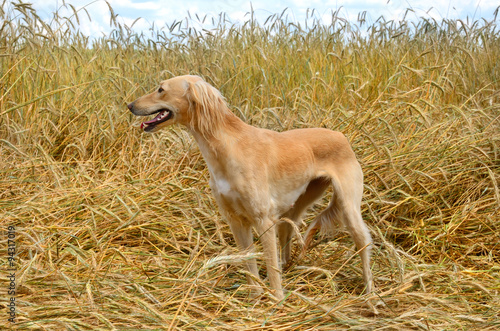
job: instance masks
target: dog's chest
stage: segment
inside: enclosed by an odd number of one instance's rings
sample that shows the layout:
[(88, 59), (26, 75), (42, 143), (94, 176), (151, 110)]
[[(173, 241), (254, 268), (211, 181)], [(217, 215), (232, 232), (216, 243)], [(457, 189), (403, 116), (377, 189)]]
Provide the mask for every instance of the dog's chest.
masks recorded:
[(236, 194), (236, 192), (232, 192), (230, 182), (223, 176), (211, 176), (214, 178), (213, 181), (212, 189), (216, 189), (217, 193), (223, 196), (228, 198), (232, 195)]
[(211, 172), (210, 180), (209, 184), (215, 195), (218, 195), (226, 199), (231, 200), (237, 199), (240, 197), (240, 193), (236, 190), (234, 186), (230, 181), (223, 173), (219, 172)]

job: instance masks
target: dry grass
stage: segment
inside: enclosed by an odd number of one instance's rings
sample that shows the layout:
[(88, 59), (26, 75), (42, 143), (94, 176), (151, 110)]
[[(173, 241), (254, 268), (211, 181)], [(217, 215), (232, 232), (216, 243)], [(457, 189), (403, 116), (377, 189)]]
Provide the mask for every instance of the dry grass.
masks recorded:
[[(50, 26), (43, 23), (29, 5), (3, 2), (0, 13), (0, 224), (4, 234), (10, 225), (17, 227), (17, 325), (7, 322), (7, 282), (2, 275), (0, 327), (22, 330), (197, 330), (312, 330), (355, 329), (492, 330), (500, 328), (500, 210), (500, 40), (497, 22), (475, 21), (470, 27), (459, 21), (377, 22), (367, 27), (364, 21), (352, 26), (338, 18), (330, 27), (312, 23), (306, 29), (275, 15), (263, 26), (251, 20), (239, 27), (221, 18), (216, 31), (200, 31), (188, 26), (192, 20), (144, 35), (136, 35), (127, 27), (114, 22), (115, 31), (110, 37), (91, 40), (77, 32), (80, 12), (69, 18), (55, 16)], [(157, 80), (188, 73), (202, 75), (225, 95), (235, 113), (254, 125), (280, 130), (322, 126), (342, 131), (350, 138), (366, 175), (363, 213), (375, 240), (373, 269), (378, 296), (387, 304), (375, 318), (364, 304), (360, 266), (350, 239), (342, 231), (331, 241), (322, 241), (283, 275), (288, 296), (281, 305), (264, 296), (258, 300), (249, 299), (244, 275), (237, 263), (249, 257), (238, 254), (227, 225), (221, 219), (209, 191), (206, 166), (191, 136), (177, 127), (152, 136), (133, 127), (134, 119), (124, 105), (157, 85)], [(6, 235), (2, 235), (0, 255), (3, 271), (7, 264)]]

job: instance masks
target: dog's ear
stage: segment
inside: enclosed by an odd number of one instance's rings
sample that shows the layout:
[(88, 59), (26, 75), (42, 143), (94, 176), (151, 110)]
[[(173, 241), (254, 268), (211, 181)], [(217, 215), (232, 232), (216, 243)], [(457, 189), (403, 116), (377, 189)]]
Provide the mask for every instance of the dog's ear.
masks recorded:
[(209, 135), (213, 136), (223, 122), (225, 117), (229, 112), (227, 105), (223, 97), (219, 91), (209, 84), (202, 80), (194, 82), (188, 81), (187, 97), (190, 104), (191, 116), (191, 126), (205, 136)]
[(194, 82), (188, 82), (187, 92), (189, 99), (192, 104), (195, 104), (207, 109), (210, 108), (220, 108), (221, 104), (225, 105), (225, 101), (223, 97), (219, 91), (209, 84), (202, 80)]

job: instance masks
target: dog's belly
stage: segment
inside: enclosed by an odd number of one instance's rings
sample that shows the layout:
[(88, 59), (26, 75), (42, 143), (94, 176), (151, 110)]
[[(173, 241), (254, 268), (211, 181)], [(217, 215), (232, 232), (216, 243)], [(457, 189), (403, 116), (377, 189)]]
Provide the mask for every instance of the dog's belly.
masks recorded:
[[(252, 222), (264, 218), (273, 219), (275, 220), (292, 208), (297, 200), (307, 189), (309, 182), (305, 180), (302, 185), (281, 185), (266, 187), (261, 187), (247, 182), (246, 186), (232, 185), (224, 176), (214, 176), (212, 175), (210, 179), (210, 185), (213, 194), (220, 208), (232, 215), (248, 218), (253, 218)], [(240, 189), (245, 186), (245, 189)]]
[(309, 182), (305, 182), (304, 184), (298, 187), (292, 187), (276, 191), (271, 194), (271, 201), (273, 212), (273, 216), (278, 217), (294, 207), (294, 205), (297, 200), (306, 190)]

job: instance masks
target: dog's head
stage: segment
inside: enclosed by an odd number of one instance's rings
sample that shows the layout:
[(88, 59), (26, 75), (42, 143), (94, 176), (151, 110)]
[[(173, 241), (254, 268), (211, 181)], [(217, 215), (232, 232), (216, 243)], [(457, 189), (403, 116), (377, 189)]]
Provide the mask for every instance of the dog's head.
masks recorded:
[(187, 75), (175, 77), (161, 82), (159, 88), (153, 92), (139, 98), (128, 105), (129, 110), (136, 116), (143, 116), (156, 115), (153, 119), (146, 121), (141, 124), (141, 128), (147, 132), (154, 132), (173, 124), (181, 124), (186, 126), (191, 129), (203, 132), (205, 130), (211, 131), (210, 126), (213, 121), (217, 121), (217, 117), (221, 117), (227, 108), (224, 100), (219, 91), (214, 88), (198, 76)]

